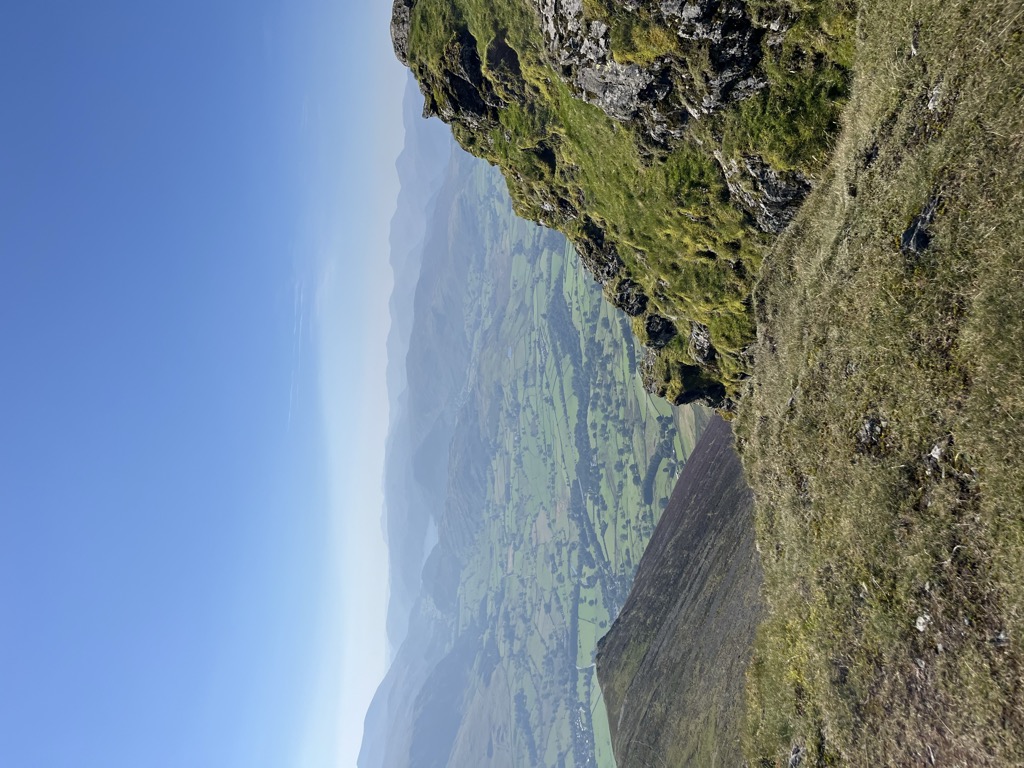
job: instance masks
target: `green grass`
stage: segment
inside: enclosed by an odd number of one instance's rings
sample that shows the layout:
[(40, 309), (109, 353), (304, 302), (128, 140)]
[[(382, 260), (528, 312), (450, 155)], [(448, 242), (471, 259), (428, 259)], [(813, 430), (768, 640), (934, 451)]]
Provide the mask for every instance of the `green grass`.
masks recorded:
[[(1024, 255), (1024, 110), (1024, 30), (1019, 2), (874, 2), (861, 4), (853, 91), (833, 160), (797, 220), (767, 257), (757, 293), (759, 330), (756, 375), (737, 422), (747, 469), (758, 499), (758, 530), (771, 616), (762, 628), (749, 678), (748, 753), (754, 765), (785, 765), (795, 746), (806, 750), (805, 765), (1024, 765), (1024, 692), (1020, 684), (1024, 622), (1024, 285), (1021, 269)], [(929, 246), (918, 254), (901, 251), (901, 234), (932, 200), (937, 202)], [(857, 437), (869, 418), (884, 426), (874, 442)]]
[[(650, 301), (649, 310), (673, 319), (681, 334), (663, 350), (650, 386), (672, 401), (684, 395), (681, 365), (694, 365), (686, 348), (690, 320), (705, 324), (721, 357), (710, 375), (734, 395), (748, 370), (742, 352), (755, 335), (748, 298), (766, 241), (739, 207), (730, 200), (724, 177), (710, 150), (717, 148), (730, 158), (759, 153), (782, 168), (795, 168), (813, 177), (821, 168), (833, 139), (841, 100), (845, 96), (852, 31), (848, 7), (824, 0), (806, 3), (802, 21), (784, 34), (782, 45), (765, 49), (763, 69), (771, 87), (715, 116), (693, 123), (685, 139), (656, 153), (632, 126), (617, 122), (576, 97), (550, 67), (535, 17), (522, 0), (420, 0), (413, 6), (409, 64), (439, 112), (453, 122), (453, 132), (463, 147), (502, 168), (519, 215), (560, 229), (572, 239), (580, 239), (588, 219), (600, 225), (626, 265), (625, 276), (641, 284)], [(648, 12), (623, 13), (616, 3), (593, 0), (584, 5), (589, 16), (609, 22), (612, 49), (617, 59), (641, 63), (669, 59), (675, 79), (703, 83), (700, 50), (685, 47)], [(494, 118), (455, 120), (448, 73), (461, 70), (465, 46), (473, 47), (481, 63), (480, 79), (504, 104)], [(488, 52), (514, 50), (518, 72), (511, 74)], [(764, 17), (788, 3), (758, 3)], [(559, 212), (559, 203), (568, 203), (577, 213), (567, 215)], [(641, 342), (646, 342), (642, 321), (634, 324)]]

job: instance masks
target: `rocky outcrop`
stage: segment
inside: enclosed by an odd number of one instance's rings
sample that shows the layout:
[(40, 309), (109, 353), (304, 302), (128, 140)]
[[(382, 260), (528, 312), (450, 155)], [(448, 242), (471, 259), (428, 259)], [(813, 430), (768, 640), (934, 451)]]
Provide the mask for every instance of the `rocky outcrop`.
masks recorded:
[(394, 50), (399, 61), (404, 65), (408, 66), (408, 50), (411, 25), (411, 12), (414, 0), (395, 0), (392, 8), (391, 35)]
[[(582, 0), (533, 0), (550, 54), (565, 81), (572, 86), (579, 97), (601, 108), (609, 117), (638, 126), (641, 135), (655, 145), (666, 145), (682, 136), (687, 120), (710, 114), (725, 104), (747, 97), (766, 85), (765, 77), (756, 70), (761, 59), (761, 42), (767, 30), (756, 23), (741, 0), (676, 0), (624, 2), (615, 12), (632, 23), (668, 31), (675, 39), (670, 47), (647, 64), (630, 61), (631, 51), (613, 51), (610, 38), (611, 28), (605, 20), (585, 18)], [(683, 61), (691, 53), (707, 60), (708, 67), (697, 75)], [(781, 29), (781, 19), (773, 25)]]
[(483, 77), (482, 64), (475, 39), (465, 27), (461, 33), (450, 41), (445, 52), (446, 67), (442, 74), (443, 80), (434, 83), (434, 88), (425, 90), (424, 117), (437, 116), (449, 124), (456, 122), (472, 130), (484, 129), (496, 123), (496, 111), (504, 106), (504, 101), (495, 93), (491, 79)]
[(631, 317), (635, 317), (643, 314), (647, 307), (648, 300), (640, 285), (633, 280), (625, 279), (619, 283), (614, 294), (613, 303)]
[(773, 234), (780, 234), (793, 218), (811, 188), (810, 181), (797, 171), (779, 172), (758, 156), (746, 156), (740, 161), (733, 159), (727, 160), (721, 152), (715, 151), (715, 157), (722, 169), (732, 196), (747, 212), (761, 231)]
[(614, 243), (606, 241), (604, 230), (588, 217), (585, 221), (576, 244), (581, 260), (585, 266), (599, 283), (606, 285), (620, 274), (624, 266)]
[(705, 325), (696, 322), (692, 322), (689, 340), (689, 352), (692, 358), (698, 363), (707, 365), (713, 363), (716, 356), (714, 348), (711, 342), (709, 330)]
[(647, 390), (661, 397), (668, 397), (664, 382), (675, 381), (681, 382), (681, 394), (672, 399), (678, 404), (700, 404), (711, 408), (728, 410), (730, 406), (725, 388), (708, 367), (681, 363), (658, 354), (658, 350), (653, 345), (648, 347), (638, 366), (642, 383)]
[(663, 348), (677, 335), (677, 331), (674, 325), (665, 317), (656, 314), (652, 314), (647, 316), (644, 327), (647, 338), (647, 346), (655, 350)]
[[(748, 294), (767, 234), (777, 234), (787, 226), (810, 188), (809, 169), (781, 170), (768, 163), (773, 152), (735, 134), (758, 136), (760, 105), (738, 116), (742, 100), (774, 98), (784, 106), (793, 83), (769, 82), (766, 72), (780, 69), (783, 50), (792, 50), (793, 66), (813, 77), (818, 68), (833, 66), (826, 57), (803, 52), (788, 1), (763, 0), (754, 12), (745, 0), (530, 0), (496, 6), (482, 0), (395, 0), (391, 31), (397, 57), (412, 69), (424, 95), (424, 114), (447, 121), (462, 148), (502, 168), (518, 214), (566, 233), (584, 265), (604, 288), (606, 297), (630, 317), (636, 334), (651, 352), (643, 379), (651, 389), (678, 403), (696, 400), (722, 405), (739, 392), (749, 362), (742, 352), (754, 336)], [(597, 107), (601, 112), (580, 106), (575, 98)]]

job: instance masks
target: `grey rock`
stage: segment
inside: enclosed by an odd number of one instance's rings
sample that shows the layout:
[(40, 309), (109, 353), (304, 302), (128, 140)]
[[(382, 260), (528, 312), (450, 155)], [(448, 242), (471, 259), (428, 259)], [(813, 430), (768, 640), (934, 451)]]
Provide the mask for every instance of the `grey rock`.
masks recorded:
[(662, 12), (665, 16), (677, 18), (684, 21), (691, 22), (703, 16), (706, 12), (705, 4), (689, 2), (685, 2), (682, 0), (664, 0), (660, 6)]
[(792, 220), (811, 188), (809, 180), (797, 171), (779, 172), (758, 156), (745, 156), (739, 162), (734, 159), (726, 160), (721, 152), (715, 151), (715, 157), (722, 169), (731, 194), (751, 216), (757, 227), (767, 233), (780, 234)]
[(929, 98), (926, 106), (929, 111), (933, 111), (937, 109), (941, 102), (943, 97), (943, 87), (944, 83), (941, 77), (929, 92)]
[(932, 198), (926, 205), (920, 214), (916, 215), (902, 235), (900, 243), (901, 251), (905, 257), (912, 258), (920, 256), (930, 245), (932, 238), (930, 228), (939, 203), (937, 198)]
[(431, 88), (421, 81), (421, 89), (424, 94), (424, 117), (437, 116), (449, 124), (459, 123), (478, 131), (483, 127), (497, 125), (497, 112), (506, 104), (495, 92), (491, 81), (483, 76), (482, 65), (475, 39), (467, 29), (462, 29), (448, 44), (446, 59), (449, 65), (442, 75), (443, 79)]
[(653, 82), (652, 73), (635, 65), (622, 65), (613, 61), (603, 64), (579, 68), (575, 82), (584, 99), (597, 106), (611, 117), (626, 122), (635, 116), (640, 106), (640, 97), (645, 88)]
[(411, 22), (411, 9), (415, 0), (395, 0), (392, 9), (392, 16), (390, 28), (393, 46), (396, 56), (402, 64), (408, 66), (408, 46)]
[(756, 71), (761, 59), (761, 42), (766, 30), (755, 24), (742, 0), (661, 0), (624, 0), (618, 12), (644, 14), (671, 31), (684, 43), (694, 43), (706, 53), (711, 66), (700, 82), (696, 82), (684, 63), (668, 55), (645, 65), (614, 61), (609, 42), (609, 27), (602, 21), (585, 19), (582, 0), (531, 0), (538, 14), (547, 47), (562, 76), (579, 97), (597, 106), (615, 120), (633, 123), (655, 148), (667, 146), (681, 137), (687, 119), (706, 116), (726, 104), (751, 96), (768, 82)]
[(615, 279), (624, 268), (624, 264), (614, 244), (606, 241), (604, 230), (588, 217), (584, 220), (581, 234), (574, 242), (581, 261), (599, 283), (604, 285)]
[(646, 318), (644, 327), (648, 340), (647, 345), (653, 349), (660, 349), (666, 346), (677, 334), (677, 330), (670, 320), (657, 314), (651, 314)]
[(703, 365), (707, 365), (713, 362), (716, 356), (716, 352), (711, 342), (709, 329), (706, 325), (696, 322), (691, 322), (691, 328), (689, 342), (689, 351), (692, 358), (698, 363)]
[(641, 286), (633, 280), (625, 279), (618, 284), (613, 299), (613, 304), (624, 311), (628, 316), (635, 317), (643, 314), (648, 304), (648, 298), (644, 293)]
[(875, 414), (865, 417), (857, 432), (856, 439), (860, 452), (875, 452), (882, 447), (885, 433), (888, 423), (886, 419), (879, 415)]

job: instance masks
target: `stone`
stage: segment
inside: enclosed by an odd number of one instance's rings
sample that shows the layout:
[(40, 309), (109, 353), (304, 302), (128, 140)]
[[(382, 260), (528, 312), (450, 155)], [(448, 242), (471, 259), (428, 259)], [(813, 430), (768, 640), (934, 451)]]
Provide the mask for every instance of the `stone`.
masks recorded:
[(393, 46), (396, 56), (403, 65), (408, 66), (408, 49), (411, 21), (411, 11), (414, 0), (395, 0), (392, 9), (392, 16), (390, 28)]
[(811, 188), (809, 180), (797, 171), (780, 172), (758, 156), (745, 156), (739, 161), (732, 159), (728, 160), (717, 150), (714, 154), (723, 172), (731, 195), (750, 215), (758, 229), (771, 234), (780, 234), (792, 220)]
[(644, 64), (617, 62), (611, 52), (608, 24), (600, 20), (585, 18), (582, 0), (530, 0), (540, 19), (541, 29), (553, 60), (560, 66), (562, 77), (580, 98), (593, 104), (615, 120), (632, 123), (653, 148), (663, 148), (680, 139), (687, 119), (709, 115), (724, 105), (748, 97), (768, 83), (756, 70), (762, 58), (761, 42), (766, 30), (755, 23), (742, 0), (664, 0), (660, 4), (631, 0), (622, 3), (617, 12), (646, 17), (675, 34), (680, 41), (689, 42), (706, 51), (710, 69), (696, 80), (683, 62), (669, 54)]
[(921, 213), (915, 216), (901, 237), (900, 242), (901, 253), (907, 258), (915, 258), (921, 255), (930, 246), (932, 237), (929, 229), (938, 208), (938, 198), (932, 198), (925, 206)]
[(581, 261), (599, 283), (605, 285), (617, 277), (624, 267), (623, 263), (614, 244), (606, 241), (604, 230), (588, 217), (584, 220), (581, 233), (574, 243), (579, 254)]
[(884, 436), (888, 423), (885, 419), (877, 415), (870, 415), (865, 418), (858, 429), (857, 436), (858, 449), (862, 452), (871, 452), (879, 449), (882, 445)]
[(660, 349), (666, 346), (677, 334), (677, 330), (670, 320), (658, 314), (649, 314), (645, 321), (644, 327), (648, 340), (646, 345), (654, 349)]
[(689, 343), (689, 352), (692, 358), (698, 363), (704, 365), (712, 363), (717, 355), (711, 342), (709, 330), (706, 325), (695, 322), (691, 322), (691, 329)]
[(629, 279), (624, 279), (619, 283), (613, 296), (613, 304), (624, 311), (628, 316), (635, 317), (643, 314), (647, 307), (648, 299), (639, 284)]

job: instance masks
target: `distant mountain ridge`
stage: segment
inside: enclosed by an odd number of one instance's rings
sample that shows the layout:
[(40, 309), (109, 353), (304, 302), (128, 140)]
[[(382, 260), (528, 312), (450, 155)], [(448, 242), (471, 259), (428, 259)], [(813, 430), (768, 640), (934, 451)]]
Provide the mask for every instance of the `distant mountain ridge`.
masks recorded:
[(386, 505), (382, 525), (391, 554), (389, 558), (390, 594), (387, 618), (388, 641), (393, 652), (407, 633), (410, 609), (419, 591), (422, 560), (416, 561), (415, 552), (425, 554), (430, 527), (428, 493), (410, 470), (413, 465), (412, 456), (422, 438), (409, 413), (410, 386), (417, 387), (419, 382), (409, 382), (406, 361), (412, 336), (415, 292), (420, 280), (429, 227), (443, 186), (454, 145), (449, 132), (440, 122), (423, 120), (421, 116), (423, 98), (410, 76), (403, 99), (404, 147), (396, 162), (400, 186), (390, 237), (390, 261), (394, 277), (392, 294), (389, 302), (391, 322), (387, 343), (387, 386), (392, 417), (385, 450), (391, 459), (385, 468), (384, 487)]

